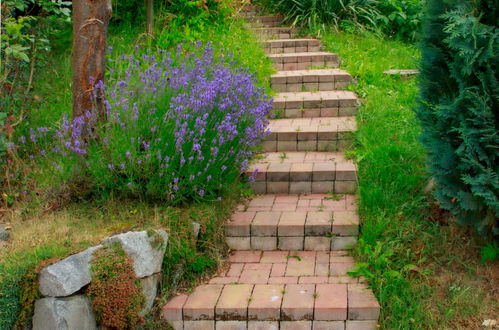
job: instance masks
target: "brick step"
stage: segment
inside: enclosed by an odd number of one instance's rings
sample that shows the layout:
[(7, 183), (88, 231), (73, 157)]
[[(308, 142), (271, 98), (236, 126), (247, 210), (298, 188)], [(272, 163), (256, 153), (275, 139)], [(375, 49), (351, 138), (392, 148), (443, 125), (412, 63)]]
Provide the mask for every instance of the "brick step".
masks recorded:
[(352, 132), (356, 130), (356, 122), (354, 117), (320, 117), (316, 118), (280, 119), (270, 120), (269, 129), (271, 133), (263, 143), (263, 150), (266, 152), (299, 151), (343, 151), (351, 147), (353, 140)]
[(259, 34), (268, 39), (289, 39), (293, 38), (296, 34), (296, 29), (292, 27), (258, 27), (253, 29), (257, 34)]
[(355, 93), (348, 91), (321, 91), (317, 92), (291, 92), (279, 93), (273, 97), (273, 113), (277, 116), (287, 118), (321, 117), (353, 116), (356, 114), (359, 101)]
[(283, 23), (284, 18), (281, 16), (252, 16), (254, 17), (249, 17), (245, 20), (252, 24), (250, 25), (255, 28), (260, 27), (278, 27), (282, 25)]
[(251, 164), (245, 174), (252, 181), (250, 184), (254, 192), (258, 194), (287, 194), (332, 193), (340, 194), (353, 192), (356, 188), (357, 182), (357, 170), (353, 161), (345, 159), (342, 153), (328, 152), (270, 152), (261, 155), (253, 164)]
[(358, 320), (336, 321), (225, 321), (203, 320), (199, 320), (195, 321), (174, 321), (172, 326), (174, 330), (259, 330), (339, 330), (375, 330), (379, 329), (378, 321), (372, 320)]
[(285, 71), (281, 71), (271, 76), (271, 85), (274, 90), (278, 92), (293, 92), (316, 91), (326, 91), (339, 90), (344, 88), (352, 82), (352, 76), (345, 71), (340, 69), (320, 69), (318, 70), (305, 70)]
[(311, 39), (303, 38), (301, 39), (284, 39), (268, 40), (263, 43), (263, 46), (266, 52), (272, 54), (290, 53), (311, 52), (317, 52), (321, 50), (321, 44), (320, 40), (316, 39)]
[(281, 71), (304, 70), (311, 69), (315, 67), (321, 67), (334, 68), (339, 66), (339, 59), (337, 54), (326, 52), (322, 52), (317, 52), (288, 53), (278, 54), (273, 54), (267, 55), (273, 62), (276, 69)]
[(231, 218), (225, 225), (225, 233), (228, 246), (233, 250), (313, 250), (318, 251), (341, 250), (350, 248), (357, 242), (359, 219), (356, 213), (356, 203), (354, 195), (342, 195), (315, 194), (311, 195), (262, 195), (251, 200), (248, 205), (241, 205)]
[(231, 264), (229, 269), (221, 273), (207, 284), (200, 285), (190, 294), (180, 294), (168, 302), (162, 309), (162, 318), (167, 320), (176, 329), (260, 329), (273, 329), (272, 326), (278, 326), (282, 329), (311, 329), (315, 322), (315, 329), (324, 325), (328, 329), (373, 329), (379, 317), (380, 307), (372, 292), (362, 278), (352, 278), (346, 275), (347, 271), (354, 268), (354, 260), (343, 252), (287, 251), (235, 251), (230, 257)]

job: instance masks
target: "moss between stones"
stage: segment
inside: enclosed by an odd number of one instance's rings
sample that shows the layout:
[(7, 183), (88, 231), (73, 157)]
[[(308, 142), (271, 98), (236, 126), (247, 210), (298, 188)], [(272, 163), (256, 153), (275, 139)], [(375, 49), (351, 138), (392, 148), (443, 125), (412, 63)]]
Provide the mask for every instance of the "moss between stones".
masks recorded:
[(97, 320), (101, 325), (113, 329), (127, 329), (134, 328), (142, 319), (140, 313), (145, 303), (145, 299), (142, 293), (140, 282), (136, 277), (133, 268), (133, 263), (131, 259), (122, 248), (120, 243), (115, 243), (110, 246), (107, 246), (94, 252), (91, 263), (92, 281), (85, 292), (91, 299)]
[(19, 283), (20, 289), (19, 301), (20, 307), (20, 311), (13, 329), (24, 329), (31, 323), (34, 312), (34, 302), (42, 297), (38, 289), (39, 285), (38, 279), (40, 270), (60, 260), (61, 259), (56, 257), (44, 260), (34, 267), (27, 271)]

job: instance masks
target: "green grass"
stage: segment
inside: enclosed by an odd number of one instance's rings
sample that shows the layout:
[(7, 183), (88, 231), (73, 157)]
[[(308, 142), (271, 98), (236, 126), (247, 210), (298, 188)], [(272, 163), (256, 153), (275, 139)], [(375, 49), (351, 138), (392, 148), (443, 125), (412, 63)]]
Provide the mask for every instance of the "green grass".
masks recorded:
[(475, 328), (486, 318), (494, 318), (498, 305), (494, 301), (493, 285), (486, 278), (491, 275), (489, 265), (480, 263), (475, 237), (464, 229), (453, 225), (442, 227), (436, 222), (429, 222), (429, 199), (423, 192), (427, 182), (425, 167), (425, 152), (418, 140), (420, 129), (412, 109), (417, 99), (417, 80), (411, 79), (406, 81), (384, 75), (383, 71), (390, 69), (412, 69), (418, 67), (419, 53), (415, 46), (366, 35), (361, 36), (345, 33), (329, 33), (322, 38), (327, 50), (339, 53), (342, 60), (341, 67), (357, 78), (357, 83), (350, 87), (364, 100), (358, 115), (357, 149), (353, 153), (359, 165), (359, 191), (360, 199), (359, 212), (363, 222), (358, 245), (355, 251), (359, 261), (356, 273), (367, 277), (382, 307), (381, 326), (387, 329), (410, 329)]

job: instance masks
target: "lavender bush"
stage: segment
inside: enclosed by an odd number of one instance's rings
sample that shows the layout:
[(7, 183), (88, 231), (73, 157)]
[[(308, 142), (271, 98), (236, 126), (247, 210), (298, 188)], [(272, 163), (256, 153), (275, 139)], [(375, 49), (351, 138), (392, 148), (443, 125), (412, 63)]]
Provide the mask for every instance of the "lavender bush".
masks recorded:
[(94, 92), (96, 96), (102, 92), (106, 95), (105, 108), (106, 121), (98, 121), (94, 111), (87, 112), (85, 116), (70, 120), (65, 117), (56, 129), (41, 128), (31, 130), (28, 138), (21, 137), (21, 142), (27, 140), (37, 145), (37, 151), (46, 161), (46, 167), (51, 169), (51, 181), (56, 178), (66, 185), (76, 178), (83, 178), (91, 192), (100, 194), (117, 193), (129, 196), (165, 200), (175, 203), (185, 200), (214, 199), (220, 198), (228, 184), (233, 183), (246, 167), (255, 147), (267, 133), (267, 116), (271, 108), (271, 102), (246, 70), (235, 68), (230, 59), (214, 59), (212, 47), (198, 44), (188, 52), (180, 45), (173, 54), (162, 50), (155, 52), (149, 51), (140, 55), (138, 49), (111, 62), (110, 76), (106, 85), (99, 81)]

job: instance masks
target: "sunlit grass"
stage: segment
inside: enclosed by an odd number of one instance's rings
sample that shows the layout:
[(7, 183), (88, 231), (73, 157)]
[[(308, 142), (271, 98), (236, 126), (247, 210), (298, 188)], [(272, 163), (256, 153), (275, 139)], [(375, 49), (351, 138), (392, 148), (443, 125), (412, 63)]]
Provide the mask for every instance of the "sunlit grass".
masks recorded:
[(478, 250), (472, 233), (454, 225), (444, 227), (429, 221), (428, 198), (423, 191), (428, 181), (425, 169), (425, 153), (419, 141), (420, 128), (412, 109), (417, 101), (417, 82), (415, 78), (405, 80), (385, 75), (383, 71), (391, 69), (418, 69), (419, 52), (415, 46), (367, 35), (356, 35), (345, 33), (329, 33), (323, 37), (327, 50), (339, 53), (342, 60), (341, 67), (356, 77), (357, 83), (350, 88), (358, 93), (363, 100), (358, 116), (357, 148), (354, 153), (359, 165), (359, 189), (360, 201), (359, 210), (362, 220), (362, 227), (359, 244), (355, 252), (360, 262), (358, 272), (370, 278), (373, 289), (382, 306), (381, 323), (383, 329), (439, 329), (446, 328), (461, 329), (478, 328), (484, 318), (493, 318), (498, 307), (493, 289), (494, 285), (486, 278), (493, 278), (491, 271), (495, 265), (484, 265), (479, 262)]

